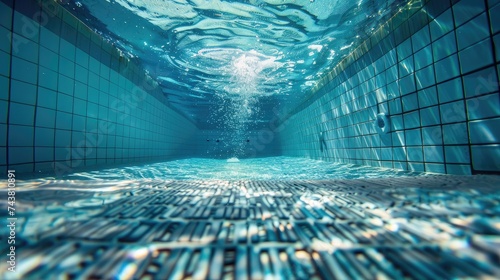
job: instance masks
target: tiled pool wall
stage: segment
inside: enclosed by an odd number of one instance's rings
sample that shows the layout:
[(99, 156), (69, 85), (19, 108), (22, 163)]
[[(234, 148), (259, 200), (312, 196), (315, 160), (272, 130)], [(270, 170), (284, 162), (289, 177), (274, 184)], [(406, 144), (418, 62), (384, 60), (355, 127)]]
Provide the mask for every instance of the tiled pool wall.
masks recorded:
[(49, 0), (38, 2), (31, 0), (0, 0), (0, 172), (5, 173), (7, 168), (22, 172), (54, 171), (61, 173), (68, 172), (72, 169), (94, 165), (115, 164), (171, 158), (191, 153), (190, 136), (197, 131), (196, 126), (170, 107), (162, 92), (138, 66), (121, 55), (118, 50), (54, 2)]
[[(500, 0), (464, 0), (460, 1), (432, 0), (428, 1), (414, 1), (389, 20), (317, 85), (316, 91), (302, 104), (290, 113), (288, 118), (284, 118), (280, 129), (283, 155), (298, 156), (342, 162), (420, 171), (456, 174), (500, 172), (500, 99), (498, 89), (500, 50)], [(377, 133), (373, 124), (378, 112), (390, 115), (391, 132), (382, 136)]]

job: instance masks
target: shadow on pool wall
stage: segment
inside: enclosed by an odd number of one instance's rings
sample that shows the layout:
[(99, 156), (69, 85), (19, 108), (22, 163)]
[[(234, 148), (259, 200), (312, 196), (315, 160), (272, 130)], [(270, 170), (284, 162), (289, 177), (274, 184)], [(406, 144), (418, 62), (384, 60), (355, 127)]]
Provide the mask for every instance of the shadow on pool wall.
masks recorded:
[[(280, 139), (282, 155), (297, 156), (338, 162), (377, 166), (407, 170), (455, 174), (500, 173), (500, 96), (498, 92), (498, 75), (500, 56), (500, 21), (495, 16), (500, 9), (497, 1), (432, 1), (415, 1), (399, 12), (323, 78), (307, 100), (282, 119)], [(374, 126), (377, 113), (385, 113), (390, 120), (391, 132), (379, 136)], [(321, 132), (326, 146), (323, 150), (319, 139)]]

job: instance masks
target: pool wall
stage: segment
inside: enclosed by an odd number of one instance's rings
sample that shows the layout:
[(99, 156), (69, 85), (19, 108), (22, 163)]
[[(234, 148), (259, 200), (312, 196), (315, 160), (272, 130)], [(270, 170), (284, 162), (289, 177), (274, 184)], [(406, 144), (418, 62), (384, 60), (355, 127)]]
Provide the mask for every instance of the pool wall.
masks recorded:
[(239, 134), (235, 135), (236, 132), (219, 130), (199, 130), (199, 131), (196, 137), (196, 150), (192, 150), (194, 154), (200, 157), (217, 158), (225, 158), (234, 157), (245, 158), (262, 157), (277, 156), (281, 155), (280, 144), (277, 134), (269, 129), (260, 129), (258, 130), (246, 130)]
[(166, 159), (183, 156), (192, 152), (191, 136), (198, 131), (195, 125), (169, 106), (161, 91), (140, 67), (120, 53), (116, 48), (75, 18), (53, 1), (1, 0), (0, 5), (0, 110), (0, 172), (5, 173), (7, 168), (22, 172), (55, 171), (59, 173), (69, 172), (73, 169), (94, 165), (103, 165)]
[[(282, 150), (284, 155), (409, 170), (456, 174), (500, 172), (500, 101), (498, 81), (500, 54), (500, 1), (466, 0), (458, 1), (432, 0), (428, 1), (414, 1), (396, 15), (359, 46), (320, 82), (309, 98), (283, 119), (280, 127)], [(391, 132), (381, 136), (375, 131), (374, 122), (377, 113), (389, 115)]]

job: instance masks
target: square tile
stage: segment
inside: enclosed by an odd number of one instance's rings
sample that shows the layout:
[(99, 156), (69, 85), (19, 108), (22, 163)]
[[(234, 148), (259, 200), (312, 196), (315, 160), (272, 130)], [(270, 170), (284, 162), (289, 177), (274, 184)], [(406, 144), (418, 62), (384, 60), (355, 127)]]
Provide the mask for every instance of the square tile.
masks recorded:
[(39, 69), (38, 85), (52, 90), (57, 90), (58, 84), (58, 73), (47, 68), (40, 66)]
[(463, 77), (463, 81), (465, 93), (465, 97), (472, 97), (494, 92), (498, 91), (499, 86), (498, 83), (498, 77), (494, 67), (490, 67), (480, 71), (474, 72)]
[(33, 126), (15, 125), (9, 125), (8, 130), (9, 128), (9, 132), (8, 136), (9, 138), (8, 142), (8, 146), (33, 146), (34, 140), (34, 130)]
[(461, 0), (453, 6), (453, 12), (456, 26), (459, 26), (463, 24), (479, 14), (485, 10), (484, 1), (468, 0)]
[(49, 147), (53, 147), (54, 145), (54, 135), (55, 133), (54, 129), (50, 128), (36, 127), (35, 130), (35, 146), (39, 146), (38, 147), (42, 146)]
[(500, 116), (500, 93), (494, 93), (496, 94), (491, 94), (474, 98), (469, 99), (466, 101), (468, 118), (470, 120), (475, 120), (480, 119)]
[(422, 139), (421, 130), (419, 129), (413, 129), (411, 130), (405, 130), (406, 147), (407, 146), (413, 146), (422, 145)]
[(31, 105), (22, 104), (13, 102), (10, 103), (9, 116), (9, 123), (12, 124), (17, 124), (22, 125), (33, 126), (34, 122), (34, 113), (35, 107)]
[[(72, 114), (59, 111), (57, 111), (56, 118), (56, 128), (59, 130), (63, 129), (66, 130), (71, 130), (72, 128)], [(56, 135), (57, 137), (57, 133), (56, 131)]]
[(460, 75), (458, 59), (458, 56), (455, 54), (439, 61), (434, 64), (435, 69), (436, 81), (439, 83), (458, 76)]
[(474, 121), (469, 122), (469, 136), (472, 144), (496, 144), (500, 143), (500, 129), (498, 129), (500, 126), (500, 118), (491, 119)]
[(445, 146), (446, 163), (454, 163), (469, 164), (470, 162), (469, 146)]
[(21, 81), (33, 84), (37, 84), (38, 69), (37, 65), (28, 61), (13, 56), (12, 59), (12, 78)]
[(56, 112), (55, 110), (39, 107), (38, 106), (36, 113), (36, 127), (55, 128)]
[(457, 47), (456, 43), (455, 32), (451, 32), (436, 41), (432, 44), (432, 46), (434, 61), (438, 61), (453, 54), (457, 52)]
[(443, 124), (448, 123), (458, 122), (462, 122), (466, 120), (466, 114), (465, 110), (464, 103), (462, 100), (454, 102), (445, 104), (440, 106), (441, 120)]
[[(9, 147), (8, 148), (8, 164), (11, 165), (15, 164), (32, 163), (33, 161), (33, 147), (15, 147), (11, 146)], [(20, 171), (16, 166), (15, 168), (16, 172), (20, 172)]]
[(436, 87), (434, 86), (418, 91), (417, 94), (419, 102), (419, 107), (421, 108), (431, 106), (438, 104), (438, 100)]
[(437, 87), (439, 96), (439, 99), (440, 103), (444, 103), (457, 100), (463, 99), (464, 95), (463, 96), (462, 83), (462, 79), (459, 77), (452, 80), (443, 83), (438, 85)]
[(492, 43), (489, 38), (462, 50), (459, 54), (460, 64), (462, 74), (465, 74), (486, 66), (493, 64), (494, 60), (493, 54)]
[(424, 158), (425, 162), (430, 163), (432, 162), (437, 163), (435, 162), (440, 163), (444, 162), (444, 159), (443, 146), (423, 146), (424, 154)]
[(474, 170), (481, 171), (493, 171), (497, 172), (500, 168), (500, 145), (487, 145), (483, 146), (471, 146), (472, 161), (472, 165)]

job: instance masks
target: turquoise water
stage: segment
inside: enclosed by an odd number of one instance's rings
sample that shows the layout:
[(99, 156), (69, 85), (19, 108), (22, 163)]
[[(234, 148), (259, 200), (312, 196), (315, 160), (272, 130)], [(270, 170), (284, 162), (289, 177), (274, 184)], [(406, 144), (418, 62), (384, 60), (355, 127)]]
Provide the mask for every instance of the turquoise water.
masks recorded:
[(70, 180), (122, 180), (155, 179), (196, 180), (210, 179), (229, 180), (312, 180), (335, 179), (376, 178), (407, 176), (421, 176), (426, 173), (402, 171), (392, 169), (328, 162), (317, 160), (280, 156), (282, 157), (273, 157), (241, 159), (236, 163), (229, 162), (225, 159), (192, 158), (149, 164), (82, 172), (71, 173), (62, 178)]

